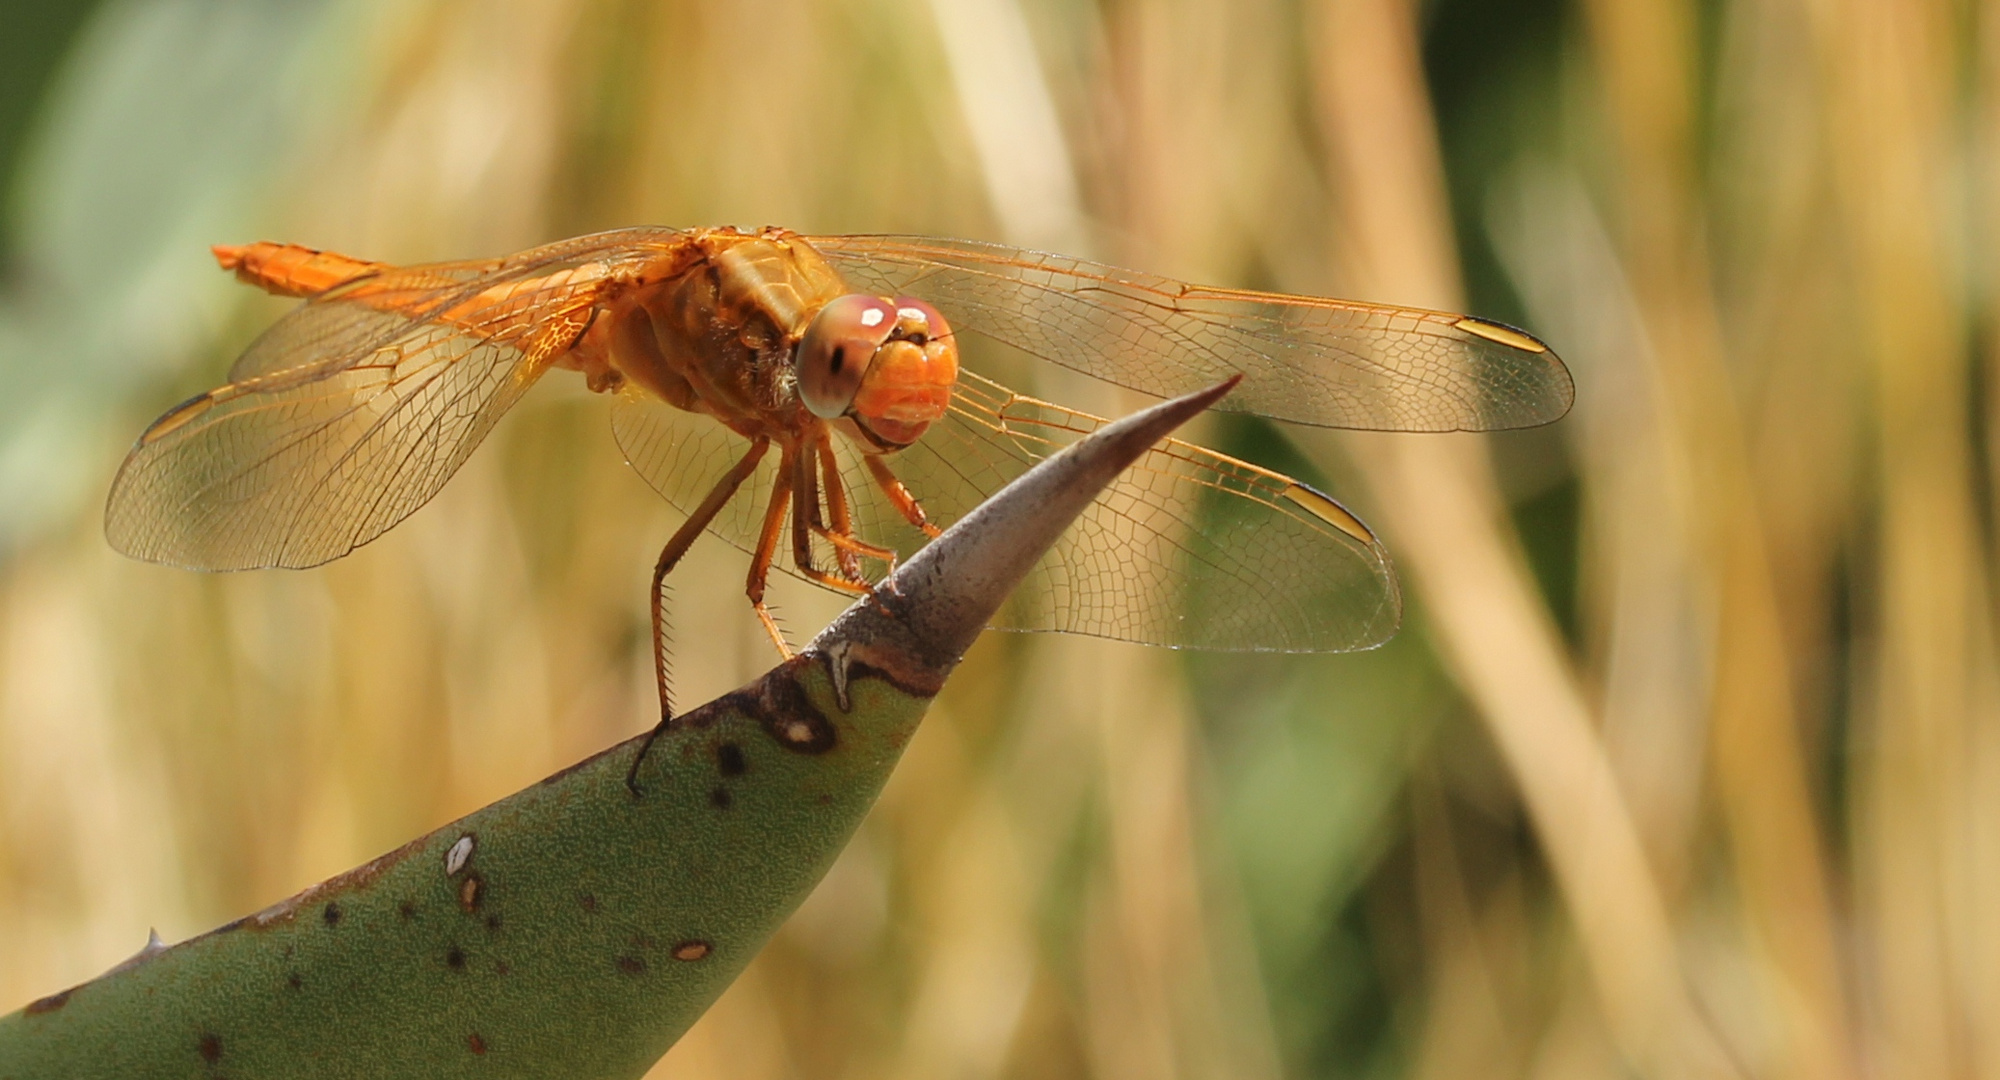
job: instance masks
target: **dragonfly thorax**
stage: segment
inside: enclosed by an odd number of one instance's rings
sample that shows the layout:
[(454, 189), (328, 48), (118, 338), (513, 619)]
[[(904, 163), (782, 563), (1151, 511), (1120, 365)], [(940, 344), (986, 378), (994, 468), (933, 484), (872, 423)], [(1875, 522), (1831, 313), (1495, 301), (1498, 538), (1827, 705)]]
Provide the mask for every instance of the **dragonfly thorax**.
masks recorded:
[(802, 240), (774, 229), (753, 235), (723, 228), (698, 234), (689, 241), (690, 254), (665, 273), (626, 292), (605, 312), (600, 334), (620, 384), (630, 382), (677, 407), (716, 416), (739, 430), (789, 428), (799, 409), (792, 364), (794, 349), (814, 313), (846, 289), (839, 276)]

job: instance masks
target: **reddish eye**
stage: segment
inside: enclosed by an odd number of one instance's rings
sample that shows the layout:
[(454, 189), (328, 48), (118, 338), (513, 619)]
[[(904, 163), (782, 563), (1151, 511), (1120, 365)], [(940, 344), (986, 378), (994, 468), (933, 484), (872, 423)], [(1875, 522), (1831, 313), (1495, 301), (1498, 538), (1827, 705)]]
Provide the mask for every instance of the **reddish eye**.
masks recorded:
[(851, 293), (830, 301), (815, 315), (797, 346), (794, 362), (801, 400), (814, 415), (828, 420), (845, 415), (878, 349), (899, 326), (898, 306), (878, 297)]

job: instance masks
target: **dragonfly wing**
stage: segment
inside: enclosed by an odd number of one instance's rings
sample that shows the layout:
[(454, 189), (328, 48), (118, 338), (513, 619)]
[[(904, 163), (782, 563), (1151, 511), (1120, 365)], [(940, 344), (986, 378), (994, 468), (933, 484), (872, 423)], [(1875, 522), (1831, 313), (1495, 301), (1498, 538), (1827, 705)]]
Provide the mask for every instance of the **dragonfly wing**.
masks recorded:
[(910, 237), (838, 236), (810, 240), (857, 288), (886, 295), (909, 294), (933, 302), (959, 333), (982, 336), (1114, 384), (1161, 396), (1178, 396), (1240, 372), (1244, 382), (1220, 407), (1308, 425), (1396, 431), (1496, 430), (1544, 424), (1566, 413), (1575, 395), (1570, 375), (1555, 354), (1529, 335), (1497, 323), (1430, 311), (1346, 301), (1197, 286), (1088, 261), (977, 242)]
[[(411, 321), (406, 315), (355, 304), (334, 304), (302, 307), (292, 315), (281, 319), (256, 338), (229, 370), (228, 381), (234, 385), (289, 370), (298, 379), (310, 378), (312, 373), (328, 374), (382, 348), (410, 329)], [(297, 317), (310, 310), (312, 318)]]
[(479, 340), (433, 324), (397, 340), (395, 347), (331, 371), (297, 369), (212, 390), (167, 414), (142, 436), (113, 482), (105, 528), (112, 547), (148, 561), (210, 570), (315, 566), (345, 554), (383, 532), (430, 499), (540, 372), (523, 353), (500, 342)]
[(231, 382), (172, 409), (143, 434), (114, 481), (105, 516), (111, 545), (135, 557), (194, 568), (309, 567), (341, 556), (385, 531), (431, 498), (503, 414), (586, 328), (606, 285), (622, 269), (659, 256), (684, 237), (671, 229), (631, 229), (568, 240), (501, 259), (371, 270), (312, 298), (268, 329), (231, 368)]
[(550, 246), (504, 260), (388, 270), (311, 299), (275, 324), (238, 360), (233, 381), (174, 408), (144, 433), (112, 483), (105, 530), (113, 547), (141, 559), (201, 569), (314, 566), (345, 554), (388, 529), (431, 498), (503, 414), (587, 326), (606, 280), (623, 266), (655, 256), (678, 235), (666, 230), (630, 230)]
[[(1397, 582), (1385, 549), (1362, 522), (1327, 496), (1276, 473), (1180, 440), (1168, 439), (1155, 446), (1106, 490), (1041, 560), (993, 625), (1007, 629), (1051, 630), (1173, 647), (1292, 652), (1329, 652), (1368, 648), (1389, 639), (1401, 619)], [(930, 509), (954, 519), (1038, 461), (1108, 422), (1098, 417), (1020, 396), (974, 374), (961, 380), (948, 418), (897, 459), (897, 471)]]
[[(626, 459), (653, 489), (684, 515), (690, 514), (750, 448), (750, 442), (712, 417), (682, 411), (628, 384), (613, 402), (611, 418), (614, 438)], [(763, 512), (773, 491), (778, 453), (768, 453), (710, 524), (707, 530), (747, 553), (754, 549)], [(788, 569), (789, 557), (781, 557), (776, 565)]]

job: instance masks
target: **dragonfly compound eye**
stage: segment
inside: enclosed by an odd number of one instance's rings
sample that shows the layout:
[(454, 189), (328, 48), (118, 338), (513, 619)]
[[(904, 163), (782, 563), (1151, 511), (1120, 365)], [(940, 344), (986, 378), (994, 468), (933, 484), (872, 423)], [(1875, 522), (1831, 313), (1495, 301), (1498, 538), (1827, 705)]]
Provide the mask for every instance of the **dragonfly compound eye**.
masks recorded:
[(945, 415), (958, 374), (957, 342), (942, 315), (930, 304), (911, 297), (898, 297), (894, 302), (896, 325), (893, 335), (877, 350), (872, 364), (850, 404), (850, 414), (880, 446), (899, 447), (913, 443), (929, 425)]
[(826, 420), (846, 414), (878, 350), (899, 325), (898, 307), (885, 299), (862, 294), (846, 294), (827, 303), (811, 321), (797, 347), (794, 360), (801, 400), (811, 413)]

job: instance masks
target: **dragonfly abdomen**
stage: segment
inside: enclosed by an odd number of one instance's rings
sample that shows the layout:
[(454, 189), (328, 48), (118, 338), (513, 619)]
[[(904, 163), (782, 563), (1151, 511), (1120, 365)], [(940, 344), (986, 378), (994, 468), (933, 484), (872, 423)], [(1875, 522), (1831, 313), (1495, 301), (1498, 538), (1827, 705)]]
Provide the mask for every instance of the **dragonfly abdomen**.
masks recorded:
[(210, 249), (223, 269), (234, 271), (239, 280), (279, 296), (312, 297), (349, 282), (381, 272), (387, 265), (293, 244), (261, 241), (246, 245), (215, 245)]

